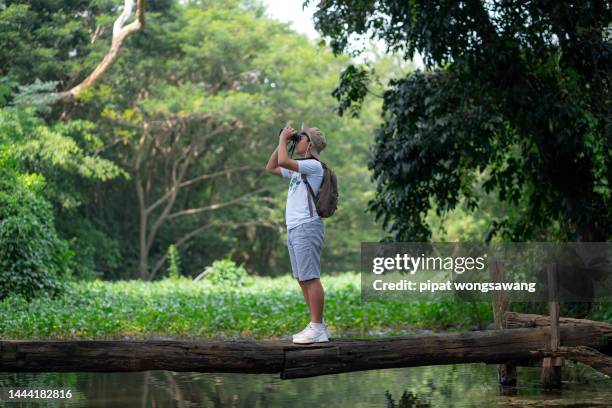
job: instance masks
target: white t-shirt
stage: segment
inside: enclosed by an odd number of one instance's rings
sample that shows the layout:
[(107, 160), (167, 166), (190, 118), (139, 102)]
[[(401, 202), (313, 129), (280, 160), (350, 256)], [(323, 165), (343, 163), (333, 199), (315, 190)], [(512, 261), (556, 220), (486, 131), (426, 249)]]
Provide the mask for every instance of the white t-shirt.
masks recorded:
[(286, 222), (288, 230), (293, 228), (303, 223), (313, 221), (321, 217), (317, 213), (314, 199), (311, 200), (313, 216), (310, 217), (307, 194), (309, 194), (306, 184), (302, 181), (301, 174), (306, 174), (307, 179), (316, 197), (323, 179), (324, 171), (322, 164), (315, 159), (297, 159), (298, 167), (298, 172), (281, 167), (281, 173), (283, 177), (290, 178), (286, 206)]

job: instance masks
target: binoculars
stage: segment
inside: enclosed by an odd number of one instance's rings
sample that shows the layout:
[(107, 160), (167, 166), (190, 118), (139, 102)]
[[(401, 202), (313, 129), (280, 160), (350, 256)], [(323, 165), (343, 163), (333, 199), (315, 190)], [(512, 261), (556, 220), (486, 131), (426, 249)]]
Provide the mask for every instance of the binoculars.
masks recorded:
[[(291, 143), (290, 147), (289, 147), (288, 151), (291, 157), (293, 156), (293, 153), (296, 145), (299, 141), (301, 137), (306, 135), (306, 134), (303, 130), (302, 132), (294, 131), (291, 135), (289, 139)], [(284, 128), (281, 128), (279, 132), (279, 137), (282, 132)]]
[[(294, 131), (289, 139), (291, 142), (295, 143), (299, 142), (299, 141), (301, 137), (306, 135), (306, 133), (302, 131), (303, 132)], [(279, 137), (281, 133), (282, 133), (283, 129), (282, 127), (279, 132)]]

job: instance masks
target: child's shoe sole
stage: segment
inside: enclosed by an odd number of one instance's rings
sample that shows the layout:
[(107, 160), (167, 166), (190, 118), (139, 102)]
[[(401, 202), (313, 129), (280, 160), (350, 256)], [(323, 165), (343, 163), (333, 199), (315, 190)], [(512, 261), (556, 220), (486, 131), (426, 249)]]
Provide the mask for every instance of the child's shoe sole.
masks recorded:
[(314, 338), (295, 338), (293, 339), (293, 343), (298, 344), (309, 344), (323, 342), (329, 342), (329, 340), (328, 336), (324, 333), (323, 334), (313, 339)]

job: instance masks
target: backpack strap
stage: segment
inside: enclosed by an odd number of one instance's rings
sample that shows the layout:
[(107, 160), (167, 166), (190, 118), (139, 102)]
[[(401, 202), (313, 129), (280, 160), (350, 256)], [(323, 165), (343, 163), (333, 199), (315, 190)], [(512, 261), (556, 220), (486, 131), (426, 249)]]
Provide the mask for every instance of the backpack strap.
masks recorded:
[[(303, 181), (306, 185), (307, 189), (310, 194), (307, 193), (308, 204), (310, 215), (310, 217), (313, 217), (312, 204), (312, 200), (315, 196), (313, 191), (307, 179), (307, 178), (306, 174), (301, 173), (301, 177)], [(312, 194), (312, 199), (311, 197)]]
[[(301, 177), (304, 183), (305, 183), (310, 194), (307, 193), (308, 203), (310, 215), (311, 218), (313, 216), (312, 205), (312, 200), (316, 199), (314, 192), (307, 179), (307, 175), (302, 173), (301, 172)], [(307, 159), (313, 159), (319, 162), (322, 166), (324, 171), (323, 174), (323, 179), (325, 178), (325, 171), (327, 167), (324, 162), (321, 161), (313, 156), (314, 157), (310, 157)], [(323, 180), (322, 181), (321, 185), (323, 182)], [(306, 158), (302, 159), (303, 160)]]

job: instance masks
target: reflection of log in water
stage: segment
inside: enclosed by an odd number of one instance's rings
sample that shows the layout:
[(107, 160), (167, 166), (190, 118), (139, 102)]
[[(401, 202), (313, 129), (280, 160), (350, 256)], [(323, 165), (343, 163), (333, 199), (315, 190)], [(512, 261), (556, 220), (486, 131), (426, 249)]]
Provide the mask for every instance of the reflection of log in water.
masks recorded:
[[(547, 347), (549, 335), (548, 327), (538, 327), (456, 333), (425, 334), (375, 339), (342, 339), (310, 345), (295, 345), (288, 341), (269, 340), (259, 341), (221, 341), (95, 341), (85, 340), (63, 341), (0, 341), (0, 370), (8, 372), (64, 372), (71, 371), (116, 372), (156, 370), (203, 372), (280, 373), (282, 379), (296, 378), (363, 370), (476, 362), (501, 363), (510, 360), (525, 361), (533, 358), (533, 352)], [(599, 322), (582, 321), (568, 324), (561, 318), (561, 347), (587, 346), (608, 355), (612, 354), (612, 325)], [(512, 318), (508, 324), (512, 328)]]

